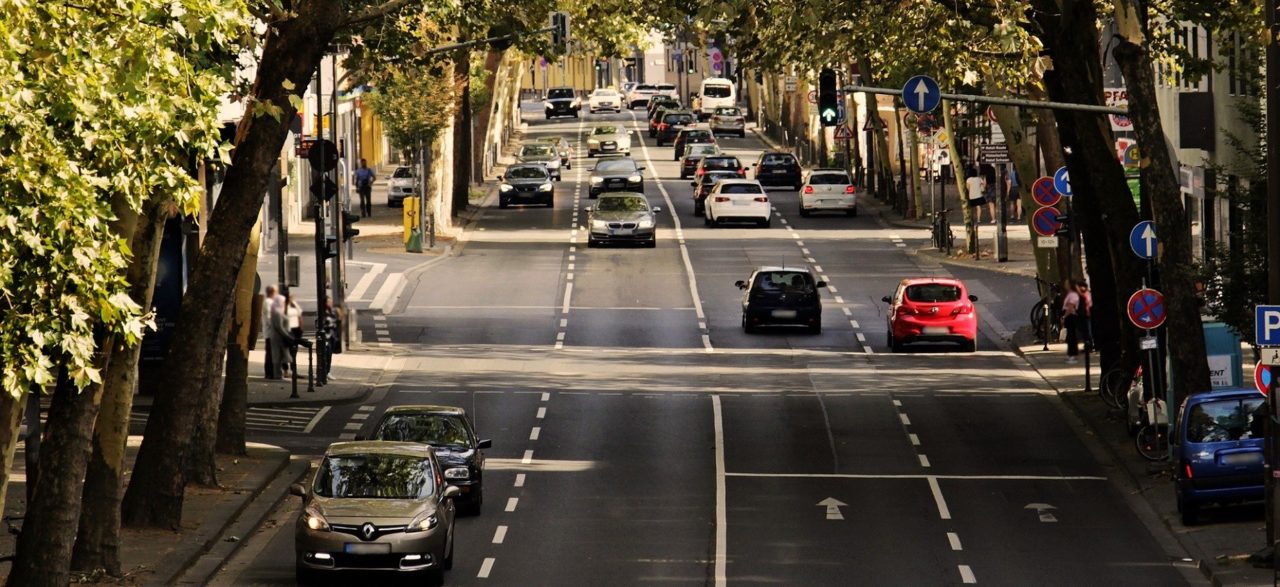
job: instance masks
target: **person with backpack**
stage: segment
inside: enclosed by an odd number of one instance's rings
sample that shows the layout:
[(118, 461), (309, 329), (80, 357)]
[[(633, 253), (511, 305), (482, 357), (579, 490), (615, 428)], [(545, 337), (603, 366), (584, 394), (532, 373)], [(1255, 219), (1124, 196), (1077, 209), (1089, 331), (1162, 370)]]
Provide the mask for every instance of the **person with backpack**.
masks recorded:
[(356, 185), (360, 200), (361, 217), (368, 217), (372, 215), (372, 206), (371, 199), (372, 185), (376, 178), (372, 170), (367, 167), (366, 160), (361, 159), (360, 166), (355, 172), (355, 177)]

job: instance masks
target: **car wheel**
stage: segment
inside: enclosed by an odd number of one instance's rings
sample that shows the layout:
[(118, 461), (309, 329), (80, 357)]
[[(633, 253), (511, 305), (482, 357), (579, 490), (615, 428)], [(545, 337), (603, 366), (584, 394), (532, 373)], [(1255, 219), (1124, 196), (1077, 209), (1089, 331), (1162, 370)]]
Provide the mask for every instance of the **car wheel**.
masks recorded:
[(961, 344), (961, 350), (964, 352), (976, 352), (977, 348), (976, 339), (971, 340), (967, 340)]
[(509, 204), (507, 200), (507, 199), (500, 197), (498, 202), (499, 208), (503, 209), (507, 208)]
[(771, 217), (763, 220), (759, 222), (759, 226), (763, 227), (764, 228), (770, 228), (771, 226)]
[(750, 334), (755, 334), (759, 328), (749, 323), (748, 319), (748, 315), (744, 312), (742, 315), (742, 328), (745, 333)]
[(858, 211), (856, 207), (853, 208), (847, 212), (847, 215), (851, 217), (857, 217), (858, 215)]
[(705, 212), (704, 207), (695, 203), (693, 213), (695, 217), (701, 217), (705, 216)]
[(644, 246), (647, 248), (656, 248), (656, 236), (645, 242)]
[(703, 218), (704, 220), (704, 226), (709, 227), (714, 226), (714, 222), (712, 219), (711, 214), (708, 212), (704, 214)]
[(594, 158), (595, 155), (594, 152), (589, 151), (587, 156), (589, 157), (587, 158)]
[(901, 353), (904, 349), (904, 345), (899, 341), (895, 339), (891, 332), (889, 335), (889, 345), (891, 352), (897, 353)]
[(579, 118), (579, 114), (575, 112), (572, 117), (576, 119)]
[(546, 115), (545, 119), (547, 120), (551, 120), (553, 117), (550, 115)]
[(550, 196), (544, 201), (544, 205), (549, 208), (554, 208), (554, 196)]
[(587, 247), (590, 248), (596, 248), (598, 245), (598, 241), (590, 237), (588, 237), (587, 243)]
[(822, 331), (822, 327), (821, 322), (809, 326), (808, 330), (809, 334), (815, 335), (819, 335)]
[(454, 531), (451, 529), (447, 537), (447, 552), (445, 555), (441, 565), (443, 570), (452, 570), (454, 561), (455, 540), (456, 540)]
[(807, 210), (805, 209), (801, 206), (800, 208), (799, 206), (799, 215), (802, 217), (809, 217), (811, 213)]
[(296, 557), (295, 568), (295, 581), (300, 585), (318, 585), (322, 583), (322, 578), (317, 571), (303, 566), (301, 560)]

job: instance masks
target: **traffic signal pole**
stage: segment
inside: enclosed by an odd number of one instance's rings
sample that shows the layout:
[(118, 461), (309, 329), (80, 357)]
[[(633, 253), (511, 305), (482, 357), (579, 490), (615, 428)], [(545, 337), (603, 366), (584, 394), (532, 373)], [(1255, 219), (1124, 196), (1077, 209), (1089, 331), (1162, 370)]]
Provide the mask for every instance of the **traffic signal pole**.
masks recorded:
[[(316, 263), (317, 334), (321, 325), (327, 300), (325, 263), (327, 250), (325, 223), (325, 198), (316, 193), (314, 212), (315, 221)], [(320, 145), (323, 135), (323, 89), (322, 66), (318, 66), (316, 72), (316, 145)], [(324, 182), (326, 160), (325, 149), (321, 148), (320, 167), (311, 171), (319, 176), (314, 179)], [(316, 336), (316, 350), (319, 355), (324, 353), (324, 337)], [(322, 187), (321, 194), (325, 193)]]
[[(342, 187), (335, 196), (333, 211), (333, 230), (335, 238), (335, 254), (333, 258), (333, 302), (335, 310), (345, 305), (345, 263), (346, 255), (342, 254), (346, 240), (343, 233), (345, 223), (337, 221), (349, 211), (350, 148), (342, 150), (348, 162), (348, 167), (340, 165), (336, 168), (335, 175), (342, 173), (342, 177), (336, 178)], [(334, 144), (338, 144), (336, 133), (338, 117), (337, 99), (338, 83), (336, 64), (338, 54), (336, 50), (331, 56), (331, 78), (333, 82), (331, 90), (330, 139)], [(318, 306), (317, 317), (317, 333), (321, 332), (321, 328), (325, 323), (326, 306), (323, 302)], [(322, 337), (318, 334), (317, 339)]]

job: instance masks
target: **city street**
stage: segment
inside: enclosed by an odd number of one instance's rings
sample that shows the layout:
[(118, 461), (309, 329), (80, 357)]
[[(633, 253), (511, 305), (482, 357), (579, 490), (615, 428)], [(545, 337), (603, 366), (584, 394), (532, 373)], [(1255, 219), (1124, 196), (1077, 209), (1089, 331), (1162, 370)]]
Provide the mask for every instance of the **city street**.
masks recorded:
[[(645, 132), (643, 110), (549, 121), (526, 108), (526, 141), (558, 133), (575, 145), (577, 156), (556, 187), (555, 207), (499, 207), (492, 196), (455, 251), (410, 282), (383, 322), (361, 315), (365, 341), (386, 325), (400, 375), (362, 404), (275, 414), (289, 421), (277, 426), (250, 426), (250, 433), (317, 459), (329, 442), (354, 438), (390, 406), (430, 403), (465, 407), (481, 437), (493, 440), (486, 467), (484, 511), (457, 520), (455, 567), (444, 576), (447, 585), (626, 585), (639, 583), (829, 585), (867, 584), (1172, 585), (1199, 578), (1175, 564), (1131, 508), (1050, 388), (1007, 344), (1038, 297), (1032, 280), (989, 271), (952, 269), (913, 253), (927, 238), (926, 231), (892, 227), (864, 207), (860, 216), (798, 215), (796, 191), (772, 189), (773, 226), (708, 228), (694, 214), (689, 181), (681, 179), (670, 147), (657, 147)], [(657, 248), (586, 247), (587, 178), (595, 161), (586, 157), (583, 135), (602, 120), (634, 128), (632, 156), (642, 166), (649, 202), (661, 208)], [(886, 296), (903, 277), (961, 277), (979, 301), (978, 353), (936, 344), (892, 354), (886, 342)], [(825, 282), (822, 334), (787, 329), (746, 335), (741, 328), (741, 293), (734, 284), (762, 265), (808, 267)], [(215, 578), (214, 585), (293, 585), (293, 530), (300, 500), (290, 496)], [(722, 148), (749, 164), (765, 146), (749, 132), (746, 138), (720, 138)]]

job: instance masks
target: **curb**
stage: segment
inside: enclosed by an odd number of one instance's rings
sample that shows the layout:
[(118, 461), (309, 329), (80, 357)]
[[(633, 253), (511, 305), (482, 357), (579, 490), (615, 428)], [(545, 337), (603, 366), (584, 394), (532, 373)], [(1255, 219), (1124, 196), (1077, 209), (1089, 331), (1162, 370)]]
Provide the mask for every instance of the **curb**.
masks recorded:
[[(269, 445), (259, 445), (270, 449), (279, 456), (279, 462), (271, 474), (267, 483), (248, 494), (242, 499), (229, 501), (217, 506), (207, 518), (213, 520), (221, 520), (222, 524), (205, 541), (193, 540), (194, 536), (190, 536), (180, 542), (175, 551), (157, 563), (152, 580), (147, 581), (147, 585), (169, 585), (195, 567), (206, 554), (217, 549), (228, 530), (249, 507), (280, 475), (290, 463), (290, 452), (280, 447)], [(194, 533), (200, 532), (198, 527)], [(219, 560), (218, 567), (223, 562)]]
[(359, 395), (344, 399), (316, 400), (281, 401), (266, 401), (254, 403), (248, 403), (250, 407), (276, 408), (291, 407), (317, 407), (354, 404), (364, 404), (372, 394), (375, 388), (378, 387), (381, 374), (392, 361), (393, 355), (385, 354), (386, 361), (382, 369), (374, 370), (361, 384), (361, 389)]

